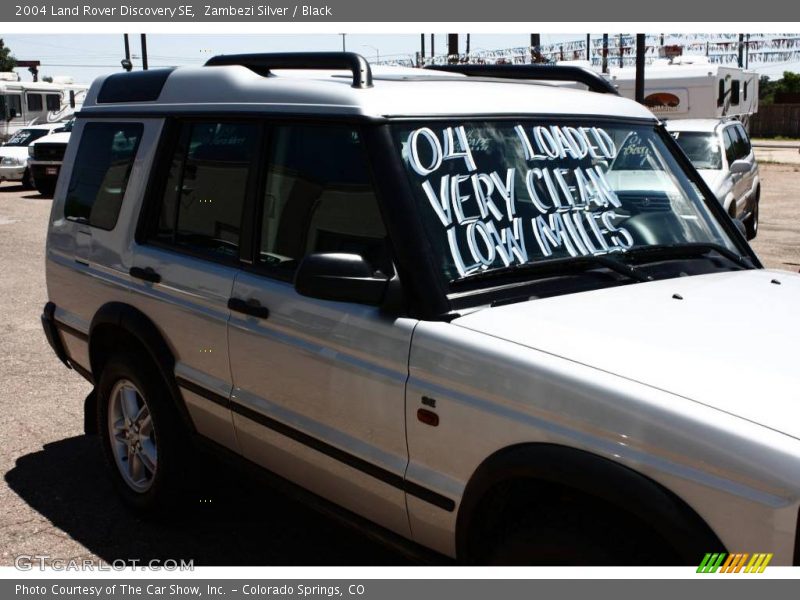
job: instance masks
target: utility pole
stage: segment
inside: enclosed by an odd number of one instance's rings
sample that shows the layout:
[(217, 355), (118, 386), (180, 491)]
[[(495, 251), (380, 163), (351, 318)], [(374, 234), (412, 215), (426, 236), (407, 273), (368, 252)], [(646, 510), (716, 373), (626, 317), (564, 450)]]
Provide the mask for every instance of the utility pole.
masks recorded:
[(435, 34), (431, 34), (431, 58), (433, 59), (435, 55), (435, 45), (434, 47), (435, 41)]
[(745, 58), (745, 69), (747, 69), (749, 64), (749, 46), (750, 36), (749, 32), (746, 36)]
[(591, 60), (590, 52), (591, 50), (590, 44), (591, 42), (591, 38), (590, 34), (586, 34), (586, 60), (589, 61)]
[(458, 34), (448, 34), (448, 62), (458, 63), (459, 45)]
[(536, 53), (538, 52), (541, 42), (540, 34), (530, 34), (530, 43), (531, 63), (535, 62), (536, 58)]
[(121, 60), (121, 65), (124, 70), (130, 72), (132, 69), (132, 65), (130, 53), (129, 38), (128, 34), (124, 34), (124, 39), (125, 59)]
[(421, 53), (422, 62), (424, 65), (426, 51), (425, 44), (425, 34), (423, 33), (424, 34), (420, 34)]
[(142, 66), (143, 70), (148, 70), (147, 46), (146, 43), (146, 34), (141, 34), (141, 40), (142, 62)]
[(470, 33), (466, 34), (466, 55), (469, 56), (471, 50), (471, 46), (470, 41), (471, 43), (470, 37)]
[(645, 34), (636, 34), (636, 68), (635, 91), (635, 100), (640, 103), (644, 103), (645, 77)]
[(738, 68), (742, 68), (744, 64), (744, 34), (740, 33), (739, 35), (738, 50)]
[(346, 33), (341, 33), (342, 41), (342, 52), (345, 52), (346, 50)]
[(619, 44), (618, 42), (619, 50), (619, 66), (621, 69), (624, 65), (623, 52), (623, 34), (619, 34)]
[(604, 32), (602, 42), (602, 73), (608, 73), (608, 34)]

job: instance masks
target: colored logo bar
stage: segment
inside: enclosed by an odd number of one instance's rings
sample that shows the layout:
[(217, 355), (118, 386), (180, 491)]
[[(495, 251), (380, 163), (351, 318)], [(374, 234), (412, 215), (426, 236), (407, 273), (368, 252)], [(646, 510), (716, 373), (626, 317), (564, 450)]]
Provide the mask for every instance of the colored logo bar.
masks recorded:
[(696, 572), (701, 573), (763, 573), (773, 557), (773, 553), (755, 553), (751, 555), (747, 553), (735, 553), (731, 554), (723, 553), (706, 553)]

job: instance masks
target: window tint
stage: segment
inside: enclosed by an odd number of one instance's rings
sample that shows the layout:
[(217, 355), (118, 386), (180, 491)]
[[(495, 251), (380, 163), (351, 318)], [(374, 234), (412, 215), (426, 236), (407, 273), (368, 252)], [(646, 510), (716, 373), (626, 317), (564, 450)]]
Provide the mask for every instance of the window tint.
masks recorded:
[(731, 87), (731, 105), (739, 105), (740, 88), (740, 80), (733, 80)]
[(748, 136), (743, 126), (741, 124), (736, 126), (738, 138), (740, 142), (741, 146), (741, 157), (743, 158), (749, 155), (751, 151), (751, 144)]
[(732, 132), (731, 128), (726, 128), (723, 133), (723, 138), (726, 156), (728, 163), (728, 167), (736, 158), (735, 139)]
[(114, 228), (121, 207), (130, 173), (144, 126), (138, 123), (89, 123), (84, 127), (68, 188), (65, 206), (65, 214), (67, 218), (85, 222), (94, 227), (109, 230)]
[(27, 96), (27, 107), (28, 111), (34, 112), (38, 112), (43, 110), (42, 94), (32, 94), (28, 93)]
[(21, 95), (9, 95), (3, 97), (7, 106), (8, 113), (6, 113), (9, 118), (12, 113), (16, 114), (14, 118), (18, 119), (22, 117), (22, 110)]
[(46, 94), (46, 106), (48, 111), (59, 111), (61, 108), (61, 100), (60, 95), (56, 94)]
[(238, 258), (242, 212), (246, 195), (251, 162), (255, 151), (259, 128), (249, 123), (221, 122), (184, 123), (177, 150), (172, 160), (159, 212), (156, 239), (204, 254), (221, 258)]
[(391, 273), (386, 243), (386, 234), (369, 173), (362, 141), (356, 130), (346, 126), (277, 126), (273, 131), (267, 171), (267, 185), (263, 205), (260, 245), (260, 263), (274, 268), (277, 275), (290, 276), (303, 257), (310, 253), (325, 252), (342, 252), (362, 255), (374, 268)]

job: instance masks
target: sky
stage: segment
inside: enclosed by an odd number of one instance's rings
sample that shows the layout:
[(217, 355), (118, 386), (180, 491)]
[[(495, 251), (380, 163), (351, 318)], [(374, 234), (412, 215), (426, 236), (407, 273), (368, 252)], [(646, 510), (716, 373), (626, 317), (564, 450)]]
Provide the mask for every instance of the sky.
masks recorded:
[[(120, 70), (120, 61), (124, 56), (123, 35), (71, 34), (7, 34), (0, 31), (0, 36), (18, 60), (41, 60), (40, 76), (72, 76), (77, 83), (89, 83), (97, 76)], [(280, 51), (334, 51), (343, 49), (341, 34), (241, 35), (148, 34), (147, 39), (148, 61), (150, 67), (202, 64), (210, 57), (219, 54)], [(412, 56), (420, 49), (420, 34), (345, 34), (346, 50), (360, 53), (370, 60)], [(530, 40), (529, 33), (513, 34), (471, 34), (471, 50), (487, 50), (527, 46)], [(784, 70), (800, 72), (800, 62), (752, 67), (759, 73), (779, 78)], [(578, 40), (584, 36), (572, 34), (541, 34), (542, 44)], [(436, 35), (435, 48), (437, 56), (446, 52), (447, 38), (445, 34)], [(130, 34), (131, 54), (140, 57), (140, 34)], [(26, 69), (17, 69), (24, 81), (32, 78)], [(141, 68), (141, 59), (134, 58), (134, 68)], [(430, 35), (426, 35), (427, 52), (430, 51)], [(460, 39), (464, 51), (464, 35)]]

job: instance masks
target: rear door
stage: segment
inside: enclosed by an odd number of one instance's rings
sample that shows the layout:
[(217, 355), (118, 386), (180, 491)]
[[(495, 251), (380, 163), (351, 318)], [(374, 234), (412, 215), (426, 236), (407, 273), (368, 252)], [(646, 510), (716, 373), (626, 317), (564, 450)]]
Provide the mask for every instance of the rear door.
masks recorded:
[(185, 120), (174, 124), (167, 136), (171, 141), (163, 171), (156, 179), (154, 195), (150, 200), (144, 222), (138, 234), (130, 272), (130, 284), (134, 292), (131, 302), (152, 319), (171, 345), (176, 359), (175, 373), (188, 409), (198, 432), (233, 450), (237, 450), (228, 404), (232, 382), (228, 358), (227, 324), (230, 313), (227, 304), (239, 266), (239, 251), (244, 210), (255, 173), (253, 165), (260, 139), (260, 127), (252, 122), (221, 118), (209, 120)]
[(392, 269), (384, 227), (359, 130), (352, 125), (276, 124), (270, 128), (268, 153), (261, 167), (266, 179), (257, 196), (258, 209), (252, 268), (237, 276), (232, 297), (250, 307), (246, 312), (232, 312), (229, 329), (230, 357), (234, 385), (232, 404), (237, 437), (244, 456), (328, 499), (403, 535), (409, 535), (403, 479), (407, 463), (404, 411), (404, 399), (410, 342), (415, 320), (384, 315), (378, 307), (300, 297), (291, 282), (302, 257), (313, 252), (343, 252), (363, 255), (375, 269), (389, 273)]

